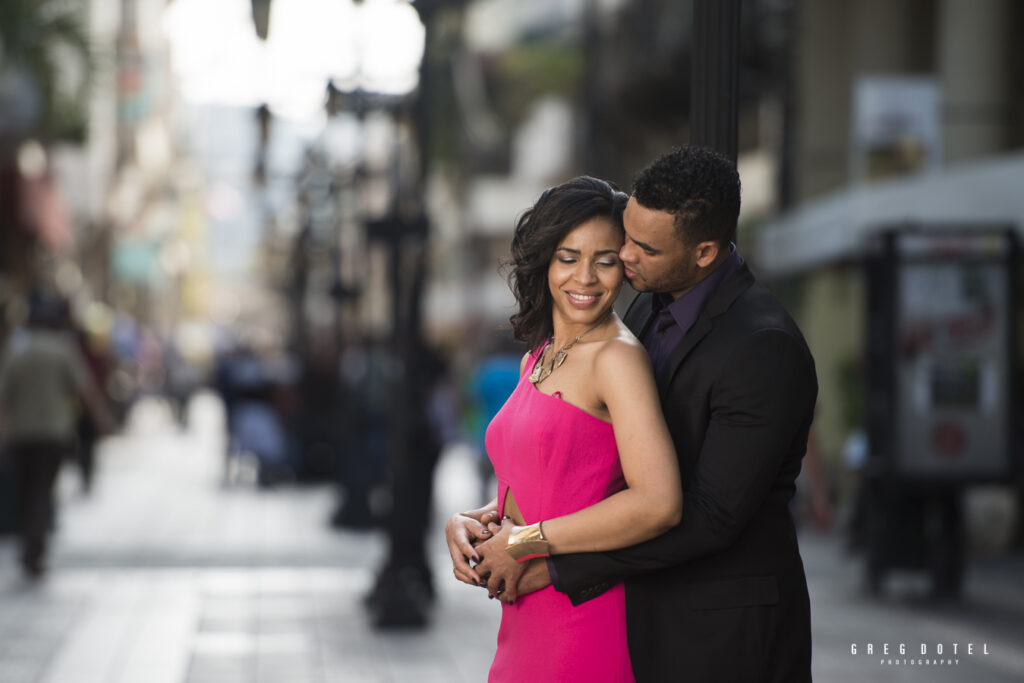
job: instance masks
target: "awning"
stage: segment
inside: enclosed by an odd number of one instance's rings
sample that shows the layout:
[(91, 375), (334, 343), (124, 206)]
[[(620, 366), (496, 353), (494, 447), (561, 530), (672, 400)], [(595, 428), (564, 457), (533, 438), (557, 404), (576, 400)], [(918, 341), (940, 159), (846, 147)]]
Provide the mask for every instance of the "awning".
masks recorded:
[(755, 241), (754, 255), (759, 271), (768, 276), (794, 274), (841, 260), (859, 257), (869, 234), (901, 224), (929, 225), (935, 224), (985, 228), (998, 224), (1024, 230), (1024, 152), (1010, 155), (990, 157), (946, 169), (942, 171), (884, 183), (853, 186), (808, 203), (761, 226)]

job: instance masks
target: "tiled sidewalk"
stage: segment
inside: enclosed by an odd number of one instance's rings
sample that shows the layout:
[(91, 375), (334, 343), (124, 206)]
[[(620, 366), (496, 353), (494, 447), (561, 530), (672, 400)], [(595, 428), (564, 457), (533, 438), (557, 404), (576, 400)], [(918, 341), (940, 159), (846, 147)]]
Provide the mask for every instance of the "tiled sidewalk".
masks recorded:
[[(263, 492), (246, 483), (224, 488), (216, 407), (210, 402), (199, 402), (189, 434), (174, 431), (157, 405), (142, 406), (126, 433), (105, 443), (95, 491), (88, 499), (77, 493), (73, 470), (62, 474), (59, 522), (47, 577), (34, 585), (18, 575), (12, 540), (0, 539), (0, 683), (181, 683), (389, 681), (485, 681), (499, 618), (497, 604), (450, 578), (439, 520), (429, 548), (437, 568), (439, 599), (428, 630), (384, 633), (372, 631), (360, 600), (371, 584), (385, 545), (378, 533), (338, 533), (326, 526), (334, 501), (331, 487), (286, 487)], [(463, 492), (476, 490), (469, 461), (455, 453), (442, 463), (437, 509), (456, 509), (470, 505)]]
[(357, 569), (296, 568), (180, 569), (68, 569), (35, 588), (4, 586), (0, 624), (0, 682), (43, 681), (49, 683), (156, 683), (385, 681), (484, 681), (493, 646), (496, 613), (467, 605), (445, 589), (431, 628), (423, 632), (379, 633), (369, 629), (358, 599), (372, 578), (368, 571)]

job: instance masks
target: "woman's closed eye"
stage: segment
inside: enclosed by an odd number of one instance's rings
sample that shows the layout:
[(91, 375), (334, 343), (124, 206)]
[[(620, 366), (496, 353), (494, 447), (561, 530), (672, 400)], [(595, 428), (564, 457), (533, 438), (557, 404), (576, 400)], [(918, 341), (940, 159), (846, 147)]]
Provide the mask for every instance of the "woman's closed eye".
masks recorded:
[[(595, 265), (606, 267), (614, 267), (619, 265), (619, 259), (603, 259), (595, 262)], [(565, 264), (575, 264), (579, 259), (568, 257), (557, 257), (558, 262)]]

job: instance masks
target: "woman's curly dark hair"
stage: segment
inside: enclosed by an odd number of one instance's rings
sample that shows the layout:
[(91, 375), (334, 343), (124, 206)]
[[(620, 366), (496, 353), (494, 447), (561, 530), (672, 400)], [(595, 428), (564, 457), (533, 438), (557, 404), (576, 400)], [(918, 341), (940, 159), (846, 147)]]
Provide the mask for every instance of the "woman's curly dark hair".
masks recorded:
[(522, 214), (517, 222), (511, 247), (508, 282), (518, 304), (518, 310), (510, 319), (515, 339), (526, 343), (529, 350), (534, 351), (553, 335), (552, 300), (547, 281), (548, 270), (557, 245), (577, 226), (595, 217), (606, 217), (618, 230), (623, 230), (622, 216), (629, 197), (606, 181), (587, 176), (580, 176), (544, 191), (536, 203)]

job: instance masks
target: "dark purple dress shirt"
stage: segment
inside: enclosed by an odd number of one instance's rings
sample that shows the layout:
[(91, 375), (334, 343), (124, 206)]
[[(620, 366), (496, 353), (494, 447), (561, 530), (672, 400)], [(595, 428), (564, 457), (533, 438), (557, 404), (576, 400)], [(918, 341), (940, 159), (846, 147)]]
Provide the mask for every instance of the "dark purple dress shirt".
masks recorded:
[(730, 244), (730, 256), (716, 269), (687, 292), (674, 301), (668, 293), (654, 293), (653, 307), (656, 316), (644, 334), (642, 341), (651, 359), (655, 372), (660, 372), (670, 356), (699, 315), (707, 301), (725, 279), (740, 266), (743, 262), (734, 244)]

